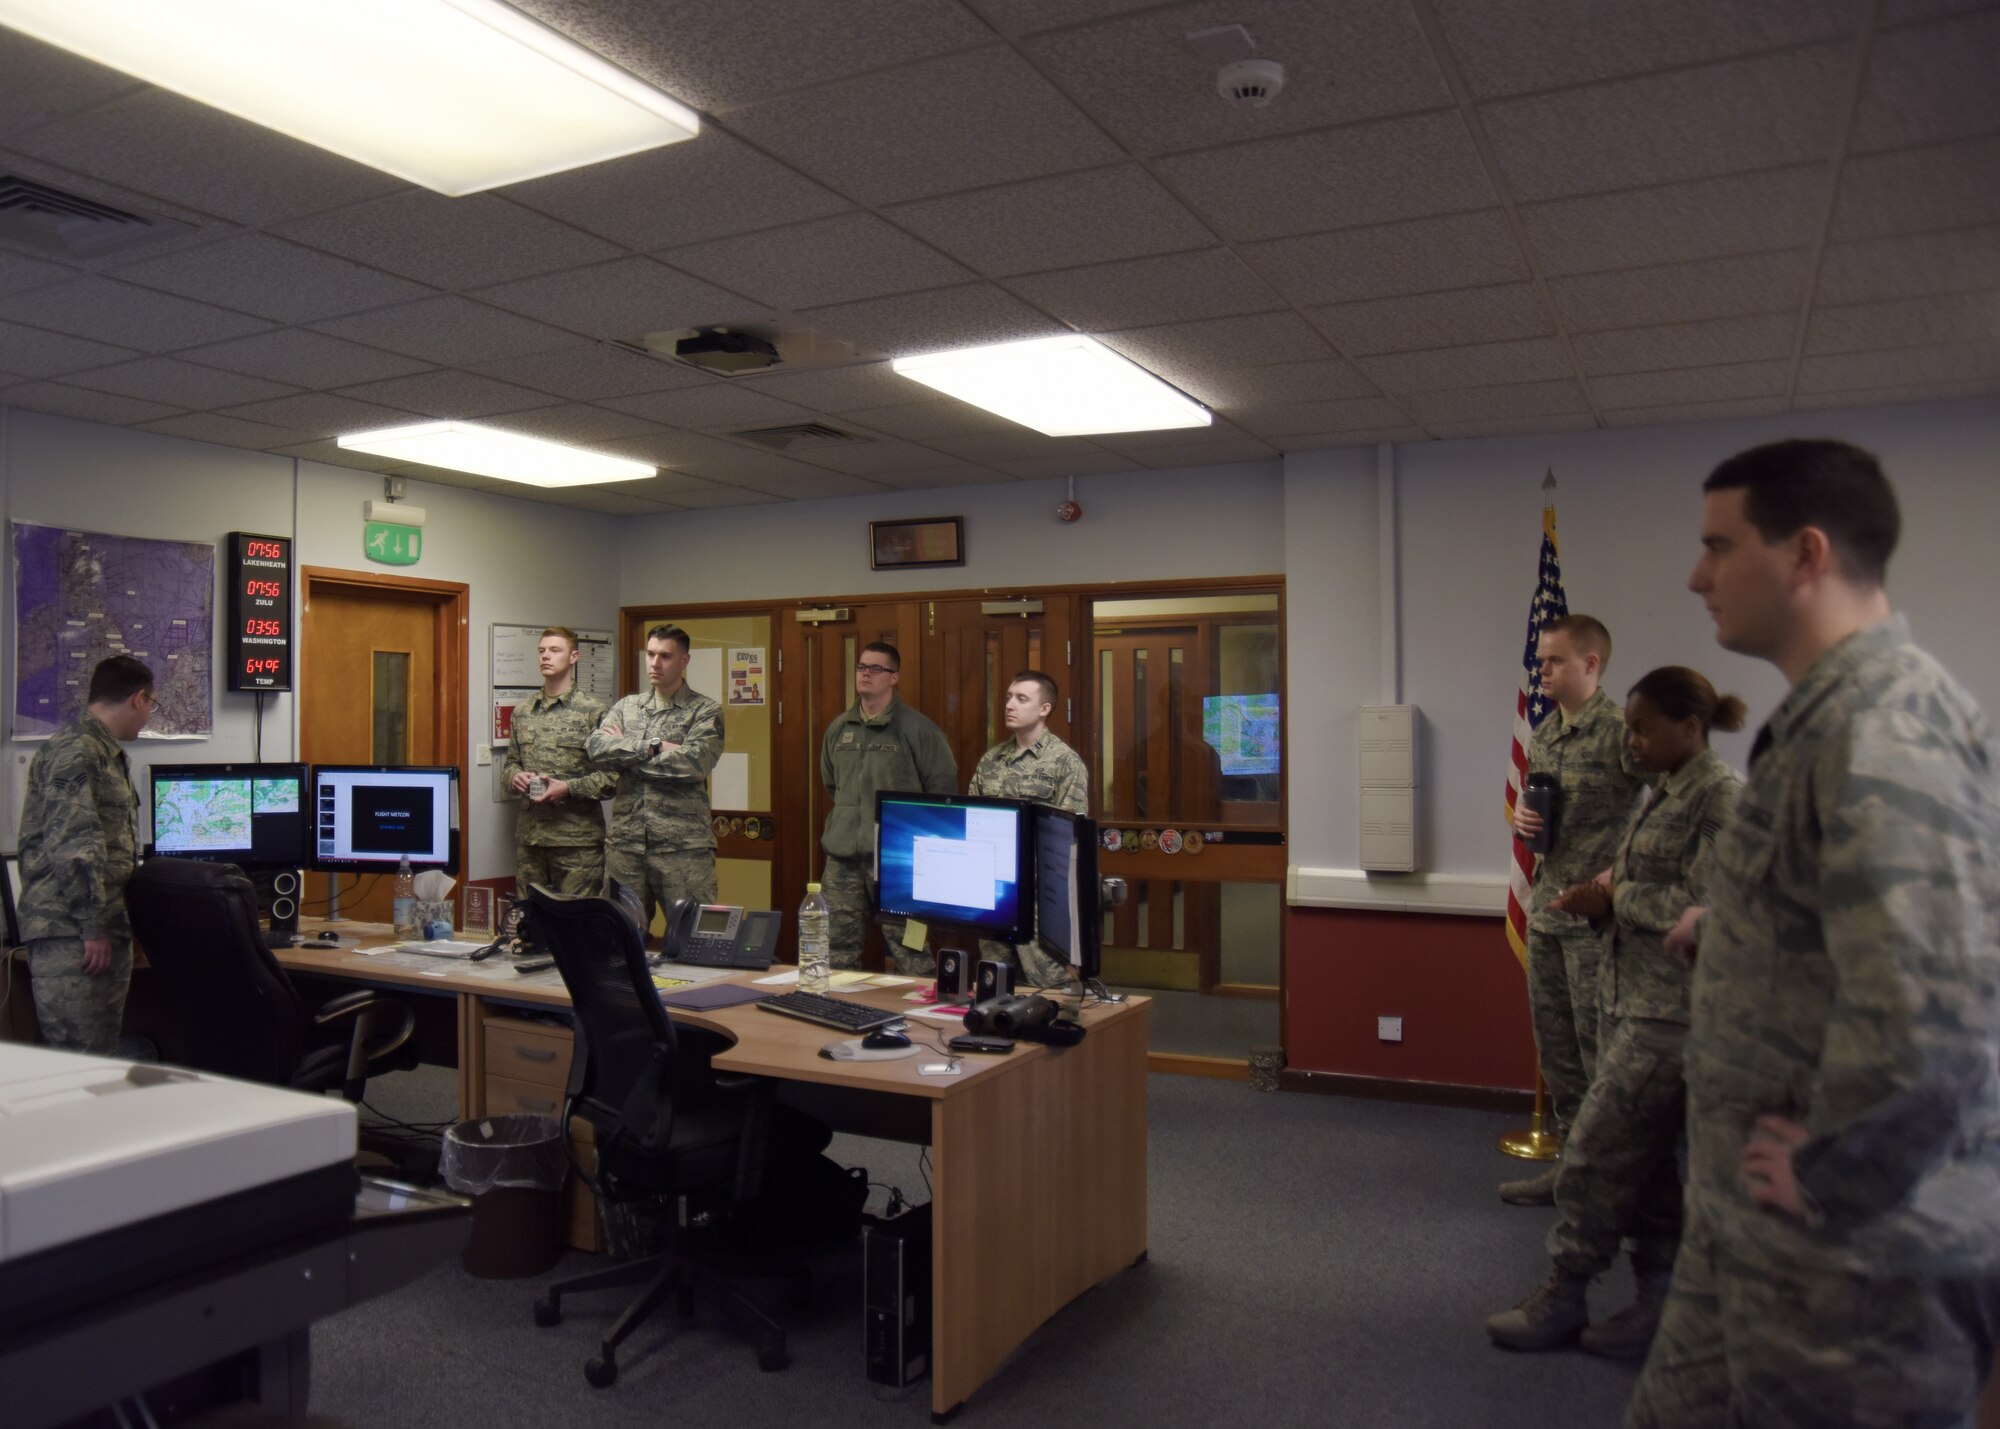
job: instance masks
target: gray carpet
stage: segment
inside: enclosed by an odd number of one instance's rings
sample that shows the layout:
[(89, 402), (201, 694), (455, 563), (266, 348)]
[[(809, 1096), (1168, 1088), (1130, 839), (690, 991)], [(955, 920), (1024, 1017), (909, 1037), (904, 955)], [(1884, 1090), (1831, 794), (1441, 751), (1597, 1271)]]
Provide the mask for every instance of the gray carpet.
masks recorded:
[[(1521, 1168), (1492, 1149), (1513, 1116), (1286, 1093), (1260, 1094), (1239, 1083), (1157, 1076), (1151, 1079), (1150, 1261), (1084, 1296), (1047, 1323), (966, 1407), (958, 1423), (981, 1426), (1110, 1425), (1521, 1426), (1616, 1425), (1634, 1372), (1573, 1351), (1523, 1357), (1489, 1347), (1480, 1327), (1485, 1315), (1518, 1301), (1546, 1270), (1541, 1244), (1550, 1212), (1502, 1206), (1493, 1185)], [(758, 1426), (925, 1424), (929, 1381), (898, 1395), (866, 1382), (861, 1366), (858, 1257), (824, 1265), (814, 1308), (792, 1323), (790, 1368), (761, 1375), (750, 1350), (706, 1307), (691, 1329), (660, 1318), (629, 1340), (614, 1388), (590, 1390), (580, 1366), (621, 1304), (616, 1294), (572, 1301), (563, 1326), (537, 1330), (528, 1311), (543, 1281), (477, 1281), (448, 1264), (396, 1293), (319, 1324), (313, 1335), (313, 1408), (357, 1426), (654, 1425), (664, 1422)], [(840, 1138), (833, 1154), (921, 1197), (913, 1148)], [(1622, 1268), (1593, 1293), (1601, 1310), (1624, 1303), (1630, 1282)], [(549, 1279), (597, 1267), (601, 1259), (571, 1254)], [(405, 1117), (427, 1109), (402, 1098), (370, 1097)]]

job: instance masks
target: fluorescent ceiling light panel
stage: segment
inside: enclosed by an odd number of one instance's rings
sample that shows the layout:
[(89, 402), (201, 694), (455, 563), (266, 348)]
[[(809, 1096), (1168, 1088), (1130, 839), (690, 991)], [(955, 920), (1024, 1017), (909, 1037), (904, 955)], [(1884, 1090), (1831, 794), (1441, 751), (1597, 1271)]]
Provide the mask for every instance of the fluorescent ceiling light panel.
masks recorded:
[(1087, 336), (1073, 334), (894, 359), (892, 371), (1049, 436), (1072, 436), (1205, 426), (1212, 422), (1211, 412), (1155, 376)]
[(337, 446), (395, 459), (542, 487), (582, 486), (648, 478), (658, 474), (656, 466), (589, 452), (495, 428), (465, 422), (443, 421), (422, 423), (339, 436)]
[(0, 23), (172, 91), (449, 196), (469, 194), (695, 137), (698, 115), (608, 61), (498, 0), (0, 0)]

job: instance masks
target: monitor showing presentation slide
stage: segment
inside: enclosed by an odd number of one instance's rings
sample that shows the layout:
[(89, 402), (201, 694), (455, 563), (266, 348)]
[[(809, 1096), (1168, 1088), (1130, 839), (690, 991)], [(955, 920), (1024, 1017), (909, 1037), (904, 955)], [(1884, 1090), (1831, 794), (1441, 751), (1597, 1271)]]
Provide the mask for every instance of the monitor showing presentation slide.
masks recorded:
[(415, 869), (438, 868), (456, 874), (459, 864), (459, 803), (458, 770), (448, 767), (330, 766), (314, 765), (312, 800), (315, 822), (315, 853), (311, 866), (322, 871), (357, 870), (381, 872), (394, 869), (405, 855)]
[(877, 794), (877, 859), (880, 910), (885, 914), (947, 925), (1009, 943), (1027, 942), (1033, 935), (1034, 898), (1031, 805), (1013, 800), (899, 793)]
[(220, 763), (192, 765), (156, 765), (151, 768), (152, 847), (158, 855), (255, 867), (304, 867), (311, 862), (306, 766), (299, 764)]

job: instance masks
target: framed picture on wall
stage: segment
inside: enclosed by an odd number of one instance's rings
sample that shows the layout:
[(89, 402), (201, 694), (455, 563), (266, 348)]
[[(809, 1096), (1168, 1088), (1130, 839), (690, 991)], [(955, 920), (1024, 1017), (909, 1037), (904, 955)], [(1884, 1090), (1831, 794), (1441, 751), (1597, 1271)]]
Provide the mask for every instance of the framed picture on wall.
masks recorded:
[(965, 564), (963, 518), (955, 517), (870, 522), (871, 565), (873, 569), (957, 566)]

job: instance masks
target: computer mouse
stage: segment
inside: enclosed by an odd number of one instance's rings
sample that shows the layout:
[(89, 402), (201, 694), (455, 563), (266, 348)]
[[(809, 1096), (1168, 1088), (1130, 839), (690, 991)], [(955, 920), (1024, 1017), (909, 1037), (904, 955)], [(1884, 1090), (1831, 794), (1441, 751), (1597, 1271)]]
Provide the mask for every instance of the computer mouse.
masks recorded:
[(341, 934), (332, 930), (323, 930), (316, 935), (318, 941), (329, 943), (339, 943)]
[(872, 1030), (863, 1037), (861, 1044), (864, 1049), (873, 1050), (886, 1050), (907, 1048), (912, 1045), (909, 1035), (905, 1032), (893, 1030), (885, 1027)]

